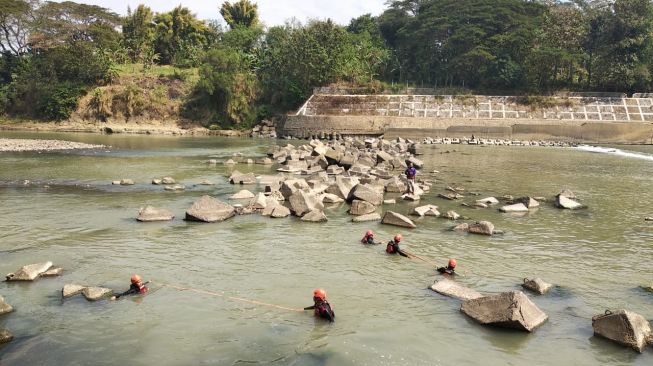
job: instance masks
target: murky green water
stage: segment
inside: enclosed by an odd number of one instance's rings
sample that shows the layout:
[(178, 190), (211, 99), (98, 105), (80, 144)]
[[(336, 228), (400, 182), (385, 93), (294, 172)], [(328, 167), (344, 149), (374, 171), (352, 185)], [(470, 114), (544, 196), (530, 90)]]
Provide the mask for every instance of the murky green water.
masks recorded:
[[(447, 232), (450, 222), (433, 218), (418, 219), (418, 229), (403, 231), (406, 249), (441, 263), (454, 256), (467, 275), (456, 280), (481, 292), (490, 293), (518, 289), (523, 277), (539, 276), (561, 286), (548, 295), (531, 297), (551, 318), (532, 335), (481, 327), (460, 314), (458, 301), (435, 294), (426, 288), (437, 278), (432, 268), (419, 262), (386, 255), (381, 247), (364, 247), (357, 242), (369, 227), (385, 242), (398, 230), (385, 225), (351, 223), (343, 205), (328, 208), (329, 223), (312, 225), (293, 218), (275, 220), (252, 214), (212, 225), (182, 221), (185, 210), (198, 197), (207, 193), (224, 199), (241, 188), (227, 184), (228, 167), (203, 164), (210, 157), (222, 158), (239, 151), (248, 156), (262, 156), (272, 140), (1, 133), (1, 137), (31, 137), (56, 138), (112, 145), (107, 150), (88, 152), (0, 154), (0, 273), (11, 272), (25, 264), (49, 260), (66, 268), (65, 276), (28, 283), (0, 283), (0, 292), (17, 311), (0, 317), (0, 326), (12, 330), (16, 341), (0, 347), (0, 365), (81, 365), (98, 364), (161, 365), (234, 364), (310, 365), (570, 365), (652, 365), (653, 349), (641, 355), (592, 336), (591, 316), (622, 306), (653, 320), (653, 295), (637, 288), (653, 282), (653, 224), (642, 219), (653, 214), (653, 162), (649, 160), (563, 149), (438, 146), (426, 151), (427, 169), (420, 174), (438, 180), (421, 203), (432, 203), (476, 219), (488, 219), (506, 234), (490, 238)], [(448, 185), (461, 186), (482, 196), (511, 194), (551, 197), (563, 187), (572, 189), (590, 209), (574, 212), (562, 211), (546, 205), (525, 216), (506, 215), (493, 210), (473, 210), (435, 197)], [(80, 297), (61, 302), (60, 291), (65, 283), (83, 283), (124, 289), (134, 271), (155, 282), (151, 295), (118, 301), (90, 303)], [(297, 308), (310, 305), (313, 287), (325, 287), (337, 314), (336, 324), (315, 321), (310, 313), (289, 312), (165, 287), (160, 289), (159, 282), (196, 288)], [(173, 222), (144, 224), (134, 221), (138, 208), (146, 204), (170, 208), (177, 216)], [(184, 193), (167, 192), (149, 181), (169, 175), (189, 187)], [(237, 170), (273, 174), (271, 167), (238, 165)], [(134, 178), (136, 186), (110, 186), (111, 179)], [(391, 207), (407, 214), (414, 205), (405, 202)], [(216, 182), (215, 186), (193, 186), (205, 178)], [(649, 146), (637, 150), (653, 153)], [(441, 174), (427, 174), (436, 168)]]

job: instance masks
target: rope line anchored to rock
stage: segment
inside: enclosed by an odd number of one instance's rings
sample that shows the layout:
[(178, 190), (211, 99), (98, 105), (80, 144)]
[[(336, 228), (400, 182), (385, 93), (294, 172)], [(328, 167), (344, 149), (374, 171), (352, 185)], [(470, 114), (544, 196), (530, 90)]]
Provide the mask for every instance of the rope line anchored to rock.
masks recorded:
[(259, 301), (228, 295), (224, 291), (216, 292), (199, 289), (185, 287), (168, 284), (161, 284), (162, 287), (167, 287), (181, 291), (190, 291), (195, 292), (201, 294), (213, 296), (222, 297), (232, 300), (237, 301), (263, 306), (289, 311), (298, 312), (304, 312), (304, 309), (291, 308), (275, 304), (267, 303)]

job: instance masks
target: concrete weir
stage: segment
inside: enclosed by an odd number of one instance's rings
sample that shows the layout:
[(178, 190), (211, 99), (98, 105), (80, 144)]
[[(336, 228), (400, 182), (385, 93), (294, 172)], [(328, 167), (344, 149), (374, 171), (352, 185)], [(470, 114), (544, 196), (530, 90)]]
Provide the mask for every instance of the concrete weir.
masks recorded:
[(362, 95), (314, 94), (295, 115), (287, 115), (280, 127), (281, 135), (303, 138), (330, 134), (349, 135), (384, 135), (388, 138), (400, 137), (417, 139), (429, 136), (457, 138), (474, 135), (480, 138), (523, 140), (552, 139), (592, 143), (653, 143), (653, 99), (645, 95), (636, 95), (632, 99), (624, 96), (594, 97), (583, 96), (561, 97), (462, 96), (422, 95)]

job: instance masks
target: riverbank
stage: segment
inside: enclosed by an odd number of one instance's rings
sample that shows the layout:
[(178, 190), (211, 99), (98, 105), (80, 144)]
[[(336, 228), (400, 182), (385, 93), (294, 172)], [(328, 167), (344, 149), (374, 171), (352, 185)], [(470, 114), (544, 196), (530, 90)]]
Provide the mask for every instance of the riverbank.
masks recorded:
[(34, 151), (49, 151), (66, 150), (89, 149), (97, 149), (104, 148), (106, 145), (92, 144), (59, 140), (26, 139), (14, 139), (0, 138), (0, 152), (11, 152)]

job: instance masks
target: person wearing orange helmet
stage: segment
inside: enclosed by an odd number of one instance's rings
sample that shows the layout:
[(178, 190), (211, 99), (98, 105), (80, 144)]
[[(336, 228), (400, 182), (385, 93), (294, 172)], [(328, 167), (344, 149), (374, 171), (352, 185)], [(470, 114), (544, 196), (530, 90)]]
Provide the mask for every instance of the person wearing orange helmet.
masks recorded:
[(456, 259), (450, 258), (452, 259), (449, 259), (447, 267), (440, 267), (436, 269), (438, 272), (442, 274), (455, 275), (455, 269), (457, 265), (457, 263)]
[(362, 243), (365, 244), (375, 245), (380, 243), (374, 241), (374, 234), (372, 230), (368, 230), (365, 235), (361, 240)]
[(331, 306), (328, 302), (326, 298), (326, 291), (320, 288), (313, 290), (313, 295), (314, 305), (304, 308), (304, 310), (314, 310), (315, 316), (332, 322), (335, 320), (335, 314)]
[(405, 257), (409, 257), (405, 252), (400, 249), (399, 244), (403, 238), (401, 234), (396, 234), (392, 241), (387, 242), (386, 251), (389, 254), (398, 254)]
[(143, 283), (142, 278), (137, 274), (131, 275), (131, 284), (129, 290), (126, 291), (111, 298), (113, 300), (117, 299), (123, 296), (135, 294), (146, 294), (148, 291), (148, 287), (145, 285), (150, 282)]

